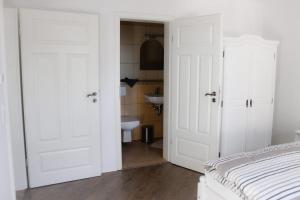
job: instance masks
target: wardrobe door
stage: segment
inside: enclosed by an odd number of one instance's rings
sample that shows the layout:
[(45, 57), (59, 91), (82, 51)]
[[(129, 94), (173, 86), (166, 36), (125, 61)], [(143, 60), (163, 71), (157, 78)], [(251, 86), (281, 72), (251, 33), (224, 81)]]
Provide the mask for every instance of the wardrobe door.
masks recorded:
[[(225, 56), (224, 61), (223, 94), (222, 126), (221, 135), (222, 140), (221, 149), (222, 149), (221, 154), (223, 156), (239, 152), (243, 152), (245, 148), (245, 139), (247, 123), (247, 105), (249, 82), (249, 63), (250, 55), (245, 46), (241, 44), (233, 44), (227, 45), (225, 40)], [(249, 100), (248, 103), (249, 106)]]
[(268, 45), (258, 45), (253, 47), (251, 72), (250, 89), (250, 107), (248, 115), (248, 122), (246, 142), (246, 151), (254, 150), (265, 147), (271, 144), (272, 125), (273, 117), (273, 102), (274, 94), (276, 58), (276, 48), (272, 46)]

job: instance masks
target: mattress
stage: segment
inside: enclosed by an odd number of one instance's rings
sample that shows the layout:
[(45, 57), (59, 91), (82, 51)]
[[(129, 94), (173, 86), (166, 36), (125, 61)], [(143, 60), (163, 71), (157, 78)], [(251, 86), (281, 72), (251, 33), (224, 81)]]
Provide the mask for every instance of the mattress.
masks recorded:
[(243, 199), (248, 200), (283, 200), (300, 199), (300, 142), (292, 143), (268, 147), (257, 151), (240, 153), (215, 160), (207, 162), (205, 165), (206, 172), (212, 177), (227, 188), (228, 188)]

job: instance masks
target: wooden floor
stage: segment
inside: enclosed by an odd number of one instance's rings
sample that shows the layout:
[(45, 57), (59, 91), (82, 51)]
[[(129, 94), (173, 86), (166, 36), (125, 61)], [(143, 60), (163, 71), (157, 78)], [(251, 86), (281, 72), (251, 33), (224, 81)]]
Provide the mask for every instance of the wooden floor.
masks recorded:
[(149, 145), (141, 142), (142, 141), (133, 141), (135, 142), (127, 143), (122, 145), (122, 161), (123, 169), (127, 169), (131, 168), (142, 167), (160, 164), (166, 162), (163, 158), (163, 154), (162, 149), (153, 148)]
[(99, 177), (82, 180), (33, 189), (23, 192), (18, 192), (17, 195), (18, 196), (17, 200), (196, 200), (196, 194), (197, 184), (200, 174), (186, 169), (175, 166), (169, 163), (155, 166), (125, 170), (111, 173), (106, 173)]

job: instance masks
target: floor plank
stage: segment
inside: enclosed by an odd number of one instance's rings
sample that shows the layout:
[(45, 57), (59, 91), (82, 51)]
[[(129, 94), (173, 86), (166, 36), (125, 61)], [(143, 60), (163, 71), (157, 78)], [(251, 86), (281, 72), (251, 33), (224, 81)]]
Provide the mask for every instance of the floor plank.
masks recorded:
[(33, 189), (17, 193), (17, 200), (170, 200), (196, 200), (196, 195), (197, 183), (200, 175), (199, 173), (176, 166), (169, 163), (155, 166), (125, 170), (111, 173), (106, 173), (99, 177), (81, 180)]
[(122, 144), (122, 161), (123, 169), (142, 167), (160, 164), (166, 162), (163, 157), (163, 153), (161, 149), (154, 148), (147, 144), (143, 143), (140, 141), (132, 141), (134, 142)]

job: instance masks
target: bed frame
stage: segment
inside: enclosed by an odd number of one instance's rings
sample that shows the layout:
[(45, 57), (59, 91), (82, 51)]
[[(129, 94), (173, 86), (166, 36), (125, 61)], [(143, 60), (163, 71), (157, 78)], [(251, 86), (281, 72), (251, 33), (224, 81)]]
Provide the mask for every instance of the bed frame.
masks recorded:
[(224, 186), (209, 175), (209, 173), (206, 173), (205, 176), (201, 176), (199, 180), (197, 192), (197, 200), (242, 200), (240, 197), (229, 189)]

